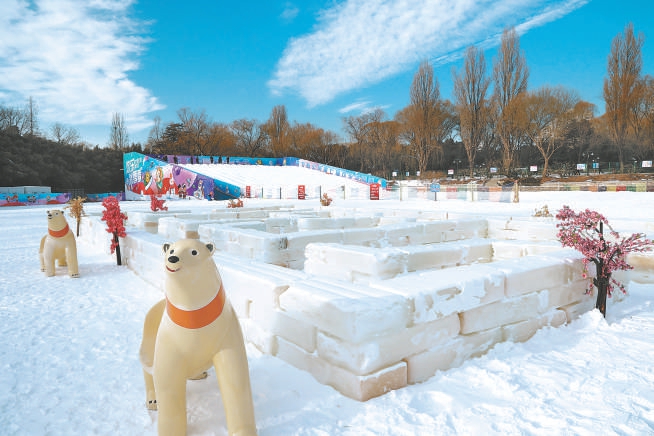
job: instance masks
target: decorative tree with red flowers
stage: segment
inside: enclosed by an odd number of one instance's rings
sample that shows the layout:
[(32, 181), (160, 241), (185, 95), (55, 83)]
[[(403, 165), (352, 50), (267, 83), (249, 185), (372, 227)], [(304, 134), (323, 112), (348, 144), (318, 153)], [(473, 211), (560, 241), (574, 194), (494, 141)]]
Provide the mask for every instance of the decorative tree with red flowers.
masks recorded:
[(151, 202), (150, 206), (152, 211), (156, 212), (160, 210), (167, 211), (168, 207), (164, 205), (165, 201), (165, 200), (156, 198), (156, 195), (152, 194), (153, 195), (150, 195)]
[(111, 253), (116, 252), (117, 265), (122, 265), (120, 252), (119, 237), (126, 237), (124, 221), (128, 219), (127, 215), (121, 212), (119, 202), (117, 198), (113, 196), (109, 196), (104, 199), (102, 203), (105, 209), (101, 219), (107, 223), (107, 232), (112, 234)]
[[(585, 256), (583, 278), (589, 277), (587, 267), (589, 262), (594, 262), (596, 269), (596, 274), (594, 278), (590, 278), (588, 293), (592, 291), (593, 284), (598, 290), (596, 306), (605, 318), (606, 315), (606, 298), (611, 296), (615, 285), (624, 293), (626, 293), (624, 286), (611, 277), (613, 271), (633, 269), (626, 261), (626, 255), (631, 252), (643, 252), (652, 250), (652, 241), (648, 239), (642, 233), (635, 233), (627, 237), (623, 237), (611, 228), (607, 220), (602, 214), (588, 209), (578, 213), (566, 205), (557, 213), (556, 218), (561, 221), (557, 226), (559, 230), (557, 236), (563, 246), (571, 247), (577, 250)], [(611, 230), (608, 235), (604, 235), (604, 224)]]

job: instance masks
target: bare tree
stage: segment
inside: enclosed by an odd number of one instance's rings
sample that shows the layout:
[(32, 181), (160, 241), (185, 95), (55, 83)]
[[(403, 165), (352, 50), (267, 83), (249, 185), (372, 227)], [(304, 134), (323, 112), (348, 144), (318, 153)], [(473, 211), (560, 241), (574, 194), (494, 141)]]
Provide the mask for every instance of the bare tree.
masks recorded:
[(79, 133), (75, 128), (69, 127), (57, 122), (52, 125), (50, 129), (50, 135), (52, 139), (56, 142), (60, 144), (69, 145), (76, 145), (80, 143), (81, 139)]
[(463, 69), (460, 74), (454, 74), (454, 93), (456, 97), (456, 108), (459, 118), (459, 131), (469, 163), (470, 176), (473, 174), (476, 155), (482, 145), (487, 132), (489, 113), (489, 107), (487, 99), (487, 94), (491, 79), (486, 76), (486, 70), (484, 52), (472, 46), (466, 50)]
[(192, 154), (202, 155), (206, 154), (205, 145), (206, 141), (206, 137), (209, 131), (209, 123), (207, 115), (204, 109), (196, 113), (185, 107), (178, 110), (177, 114), (183, 127), (183, 138), (179, 138), (184, 142), (186, 142), (186, 146)]
[(432, 154), (441, 151), (442, 141), (451, 134), (455, 122), (449, 105), (441, 101), (438, 81), (434, 75), (433, 68), (427, 61), (423, 61), (415, 75), (410, 90), (410, 104), (396, 115), (396, 119), (402, 126), (401, 137), (410, 150), (410, 155), (417, 160), (418, 171), (424, 172)]
[(264, 126), (264, 128), (270, 140), (271, 154), (273, 156), (283, 156), (288, 148), (288, 141), (287, 139), (290, 127), (287, 115), (285, 105), (276, 105), (271, 112), (270, 117)]
[(250, 119), (240, 119), (232, 122), (231, 126), (230, 126), (236, 140), (236, 147), (244, 152), (248, 156), (253, 157), (257, 155), (257, 153), (265, 147), (267, 139), (267, 135), (262, 127), (256, 120)]
[(366, 143), (368, 136), (368, 131), (370, 127), (368, 113), (364, 113), (357, 116), (349, 116), (342, 119), (343, 129), (349, 137), (350, 147), (349, 145), (350, 158), (357, 163), (360, 171), (364, 169), (366, 147)]
[(146, 144), (149, 150), (151, 154), (154, 146), (155, 148), (161, 142), (163, 131), (161, 124), (161, 117), (157, 114), (153, 119), (153, 125), (149, 132), (147, 142)]
[(637, 97), (637, 105), (632, 109), (631, 120), (631, 126), (633, 130), (635, 143), (634, 155), (644, 159), (648, 154), (651, 158), (651, 150), (654, 146), (654, 78), (649, 75), (645, 75), (639, 82), (636, 89)]
[(610, 53), (608, 59), (607, 76), (604, 81), (603, 96), (605, 101), (607, 122), (612, 139), (617, 149), (620, 166), (620, 170), (624, 171), (624, 152), (627, 140), (629, 126), (632, 122), (634, 112), (639, 100), (639, 85), (641, 81), (642, 59), (642, 48), (644, 41), (644, 36), (640, 33), (637, 37), (634, 33), (633, 23), (625, 27), (624, 34), (618, 35), (613, 39)]
[(639, 116), (639, 130), (641, 132), (641, 152), (651, 157), (654, 150), (654, 78), (647, 74), (642, 81), (642, 90), (638, 112)]
[(374, 174), (377, 173), (386, 178), (392, 169), (391, 167), (394, 163), (395, 159), (401, 155), (400, 140), (400, 124), (394, 120), (386, 120), (379, 123), (373, 131), (376, 136), (376, 142), (378, 145), (375, 151), (375, 158), (374, 165), (370, 172)]
[(17, 135), (25, 135), (27, 131), (26, 127), (27, 125), (25, 111), (17, 108), (5, 107), (0, 106), (0, 130)]
[(128, 147), (129, 143), (128, 133), (126, 128), (123, 114), (113, 113), (109, 145), (115, 149), (124, 149)]
[(228, 125), (221, 123), (212, 123), (209, 128), (209, 131), (206, 140), (206, 152), (211, 155), (226, 155), (235, 153), (236, 145), (236, 140), (234, 135)]
[(521, 135), (517, 126), (518, 108), (512, 104), (519, 94), (526, 92), (529, 74), (524, 54), (520, 49), (518, 33), (513, 28), (504, 30), (498, 54), (493, 66), (494, 100), (496, 111), (496, 128), (502, 144), (502, 166), (506, 173), (511, 169), (515, 152), (520, 145)]
[(333, 165), (337, 162), (336, 148), (335, 150), (337, 138), (333, 132), (327, 131), (312, 125), (308, 122), (303, 124), (294, 124), (292, 133), (298, 152), (297, 156), (308, 160)]
[(531, 141), (541, 154), (544, 161), (543, 176), (547, 176), (549, 162), (554, 153), (565, 144), (562, 139), (572, 119), (583, 116), (585, 114), (576, 113), (575, 109), (580, 100), (577, 94), (562, 87), (553, 88), (545, 86), (533, 92), (521, 95), (524, 110), (526, 125), (524, 130)]
[(348, 117), (346, 130), (352, 137), (356, 137), (356, 143), (352, 145), (352, 150), (359, 159), (360, 171), (373, 172), (382, 168), (384, 164), (380, 161), (383, 159), (385, 143), (385, 124), (388, 120), (385, 111), (379, 107), (373, 110), (365, 112), (357, 117)]

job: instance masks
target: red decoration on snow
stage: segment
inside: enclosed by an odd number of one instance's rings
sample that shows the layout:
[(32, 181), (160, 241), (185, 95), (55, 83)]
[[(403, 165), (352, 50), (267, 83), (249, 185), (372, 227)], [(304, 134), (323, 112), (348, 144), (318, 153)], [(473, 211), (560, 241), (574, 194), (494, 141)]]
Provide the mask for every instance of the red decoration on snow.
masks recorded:
[(227, 208), (239, 208), (244, 206), (242, 199), (238, 198), (240, 199), (233, 199), (229, 200), (228, 205), (227, 203)]
[(128, 219), (127, 215), (121, 212), (118, 198), (111, 196), (104, 198), (102, 204), (105, 208), (101, 219), (107, 223), (107, 232), (113, 235), (111, 246), (111, 253), (116, 252), (117, 264), (121, 265), (120, 247), (119, 242), (119, 237), (123, 238), (126, 236), (124, 224), (124, 221)]
[[(598, 290), (596, 307), (606, 317), (606, 298), (611, 296), (615, 284), (623, 293), (627, 293), (624, 286), (611, 277), (613, 271), (633, 269), (626, 261), (626, 255), (631, 252), (643, 252), (652, 250), (652, 241), (648, 239), (642, 233), (635, 233), (625, 238), (611, 228), (606, 218), (599, 213), (588, 209), (582, 212), (576, 213), (566, 205), (557, 213), (556, 218), (561, 221), (557, 226), (559, 230), (557, 236), (563, 246), (574, 248), (585, 256), (583, 278), (587, 278), (587, 264), (592, 261), (596, 267), (596, 278), (590, 278), (588, 292), (590, 293), (594, 284)], [(610, 229), (609, 235), (604, 235), (604, 224)]]
[(153, 212), (156, 212), (160, 210), (167, 211), (168, 207), (164, 205), (165, 201), (165, 200), (161, 199), (158, 199), (154, 194), (150, 195), (151, 203), (150, 207)]

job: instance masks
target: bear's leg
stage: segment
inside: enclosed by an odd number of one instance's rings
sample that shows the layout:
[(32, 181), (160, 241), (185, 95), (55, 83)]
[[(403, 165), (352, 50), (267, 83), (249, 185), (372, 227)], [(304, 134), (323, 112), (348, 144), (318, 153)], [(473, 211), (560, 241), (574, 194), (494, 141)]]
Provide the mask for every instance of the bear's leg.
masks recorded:
[(157, 398), (158, 420), (158, 436), (174, 436), (185, 435), (187, 427), (186, 404), (186, 378), (185, 373), (186, 369), (183, 360), (176, 356), (174, 350), (162, 350), (158, 349), (157, 353), (159, 357), (155, 358), (154, 375), (154, 384)]
[(150, 309), (145, 318), (141, 345), (140, 348), (140, 359), (143, 369), (146, 392), (146, 405), (149, 410), (157, 410), (156, 393), (152, 374), (156, 340), (157, 335), (163, 312), (165, 309), (165, 300), (161, 300)]
[(143, 370), (144, 377), (146, 389), (146, 405), (147, 409), (155, 411), (157, 410), (157, 406), (156, 393), (154, 385), (154, 380), (152, 375), (144, 369)]
[(57, 258), (57, 266), (60, 267), (67, 267), (68, 265), (65, 256), (59, 256), (61, 257)]
[(54, 251), (52, 247), (46, 245), (43, 255), (44, 259), (45, 271), (47, 277), (51, 277), (55, 275), (55, 255)]
[(39, 254), (40, 263), (41, 271), (44, 272), (46, 270), (44, 258), (44, 247), (45, 241), (47, 236), (43, 236), (40, 243)]
[(66, 248), (65, 262), (68, 267), (68, 272), (70, 277), (77, 278), (81, 275), (79, 275), (76, 245), (74, 239)]
[(251, 390), (248, 363), (242, 333), (236, 317), (234, 328), (228, 332), (224, 340), (223, 346), (213, 359), (225, 411), (229, 435), (250, 436), (256, 436), (257, 434)]

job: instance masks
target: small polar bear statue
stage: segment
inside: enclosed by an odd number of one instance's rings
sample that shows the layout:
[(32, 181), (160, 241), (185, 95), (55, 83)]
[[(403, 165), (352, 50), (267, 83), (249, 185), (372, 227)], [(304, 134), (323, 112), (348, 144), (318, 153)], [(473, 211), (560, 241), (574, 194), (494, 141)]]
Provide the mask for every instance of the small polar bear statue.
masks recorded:
[(47, 210), (48, 233), (41, 239), (39, 252), (41, 271), (45, 272), (47, 277), (51, 277), (55, 275), (55, 260), (60, 267), (67, 266), (69, 276), (75, 278), (80, 277), (78, 265), (77, 250), (75, 236), (69, 227), (64, 214), (63, 210)]
[(247, 357), (240, 323), (225, 293), (221, 277), (213, 259), (214, 246), (194, 239), (183, 239), (173, 243), (164, 243), (164, 278), (165, 298), (152, 307), (145, 318), (140, 354), (144, 374), (146, 391), (146, 402), (148, 409), (158, 411), (158, 435), (185, 435), (187, 428), (186, 403), (186, 380), (206, 377), (206, 371), (214, 365), (226, 416), (228, 435), (251, 436), (257, 434), (251, 390)]

